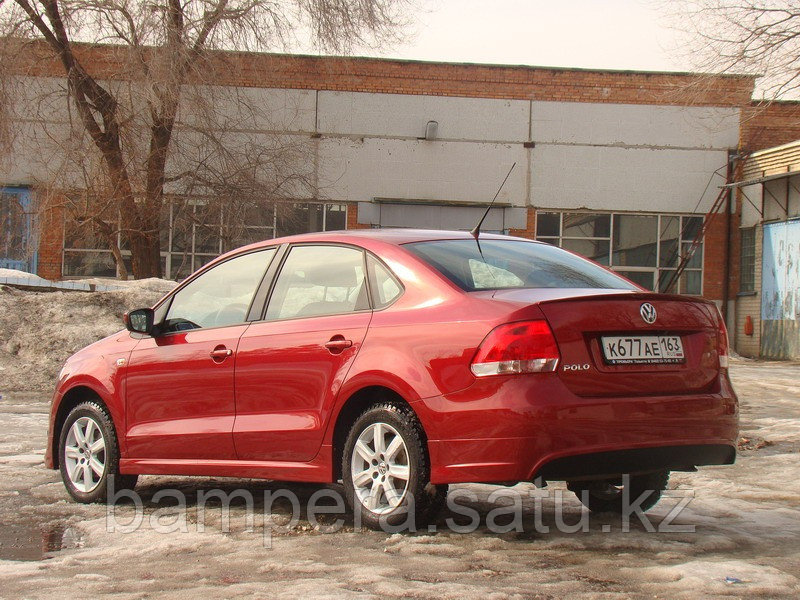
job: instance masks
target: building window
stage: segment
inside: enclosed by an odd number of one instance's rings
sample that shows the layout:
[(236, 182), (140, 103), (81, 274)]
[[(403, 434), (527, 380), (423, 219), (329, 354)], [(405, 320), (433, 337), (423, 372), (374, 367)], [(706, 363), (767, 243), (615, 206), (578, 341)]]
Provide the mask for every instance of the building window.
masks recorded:
[(295, 203), (276, 206), (276, 219), (277, 237), (281, 237), (303, 233), (325, 231), (341, 230), (346, 228), (346, 205), (336, 204), (319, 204)]
[(755, 291), (755, 227), (741, 229), (740, 275), (740, 293), (751, 293)]
[(75, 218), (65, 221), (64, 238), (64, 248), (62, 272), (65, 277), (115, 277), (117, 273), (116, 265), (110, 249), (110, 242), (119, 243), (119, 227), (117, 222), (97, 219)]
[[(687, 215), (575, 212), (538, 212), (536, 219), (536, 238), (575, 252), (610, 268), (647, 289), (664, 291), (676, 271), (682, 252), (687, 252), (702, 226), (703, 217)], [(672, 290), (679, 293), (698, 295), (702, 293), (702, 278), (703, 246), (701, 242)]]
[(0, 267), (32, 272), (36, 271), (37, 256), (34, 236), (35, 222), (35, 211), (31, 198), (30, 190), (25, 187), (0, 187)]
[[(346, 204), (289, 203), (271, 204), (261, 206), (228, 206), (210, 205), (201, 198), (172, 198), (165, 201), (160, 216), (160, 243), (163, 275), (167, 278), (181, 280), (222, 253), (255, 242), (290, 234), (342, 229), (346, 229)], [(63, 275), (67, 277), (116, 277), (118, 273), (110, 248), (110, 238), (118, 243), (130, 274), (130, 250), (119, 230), (119, 223), (68, 219), (65, 225)]]
[[(183, 280), (190, 274), (212, 260), (222, 252), (231, 248), (227, 247), (223, 248), (223, 238), (232, 239), (233, 235), (223, 226), (224, 219), (219, 206), (209, 205), (201, 199), (193, 199), (173, 198), (169, 203), (169, 225), (166, 230), (167, 236), (162, 235), (161, 250), (165, 277), (177, 280)], [(231, 215), (228, 220), (242, 224), (241, 228), (237, 226), (237, 230), (244, 229), (245, 220), (239, 215)], [(162, 216), (162, 232), (164, 226), (167, 215)]]

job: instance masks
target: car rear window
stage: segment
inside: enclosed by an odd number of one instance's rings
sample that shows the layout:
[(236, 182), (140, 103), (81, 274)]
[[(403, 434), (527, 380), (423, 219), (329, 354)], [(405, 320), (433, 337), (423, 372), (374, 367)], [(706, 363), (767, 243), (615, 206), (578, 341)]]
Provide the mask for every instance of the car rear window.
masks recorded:
[(536, 288), (592, 288), (633, 290), (637, 289), (633, 284), (600, 266), (566, 251), (548, 244), (509, 240), (471, 240), (441, 240), (411, 243), (404, 245), (408, 250), (431, 265), (461, 288), (467, 291), (490, 289)]

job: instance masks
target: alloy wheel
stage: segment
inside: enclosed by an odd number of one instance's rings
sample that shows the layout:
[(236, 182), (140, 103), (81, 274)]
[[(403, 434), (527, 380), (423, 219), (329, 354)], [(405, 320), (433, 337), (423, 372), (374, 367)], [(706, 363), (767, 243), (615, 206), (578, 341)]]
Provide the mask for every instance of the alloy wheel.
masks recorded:
[(64, 457), (66, 472), (73, 486), (80, 492), (88, 493), (94, 490), (100, 483), (106, 469), (106, 442), (101, 429), (95, 421), (88, 417), (80, 417), (72, 424), (66, 437), (64, 449)]
[(351, 461), (351, 474), (356, 496), (365, 508), (376, 514), (383, 514), (391, 511), (398, 507), (406, 496), (410, 474), (409, 456), (405, 441), (395, 428), (385, 423), (374, 423), (365, 428), (359, 436), (353, 449)]

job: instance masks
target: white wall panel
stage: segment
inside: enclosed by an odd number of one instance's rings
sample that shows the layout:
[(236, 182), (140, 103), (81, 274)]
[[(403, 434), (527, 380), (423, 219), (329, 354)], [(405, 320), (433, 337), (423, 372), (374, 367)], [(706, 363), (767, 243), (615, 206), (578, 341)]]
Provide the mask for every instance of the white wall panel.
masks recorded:
[(437, 142), (406, 140), (366, 139), (358, 141), (341, 139), (323, 139), (320, 144), (320, 181), (323, 196), (337, 200), (370, 201), (376, 198), (388, 198), (454, 201), (487, 202), (491, 200), (513, 162), (518, 162), (517, 166), (498, 197), (497, 202), (525, 206), (525, 150), (522, 145)]
[(739, 110), (732, 108), (719, 108), (581, 103), (574, 102), (534, 102), (532, 109), (532, 139), (538, 143), (594, 144), (613, 145), (645, 145), (693, 148), (737, 148), (739, 135)]
[(718, 177), (703, 195), (711, 173), (725, 164), (727, 153), (723, 151), (656, 150), (606, 147), (552, 146), (536, 146), (533, 152), (531, 186), (531, 204), (536, 207), (671, 212), (707, 211), (719, 192), (718, 186), (724, 182)]
[[(245, 129), (259, 131), (313, 132), (315, 127), (315, 92), (311, 90), (244, 88), (225, 88), (217, 86), (206, 86), (187, 92), (184, 96), (179, 117), (181, 121), (202, 127), (214, 126), (220, 124), (236, 129)], [(220, 115), (210, 124), (206, 118), (208, 114)], [(192, 104), (200, 102), (201, 110), (192, 110)]]
[(51, 122), (67, 122), (70, 117), (69, 109), (73, 107), (73, 118), (78, 119), (78, 115), (74, 111), (74, 107), (68, 104), (65, 80), (55, 78), (32, 77), (28, 78), (16, 78), (12, 80), (10, 89), (12, 109), (11, 113), (14, 119), (39, 121), (44, 120)]
[(56, 184), (68, 187), (83, 184), (83, 179), (66, 158), (69, 135), (69, 127), (60, 123), (50, 123), (46, 124), (29, 122), (15, 123), (14, 139), (11, 152), (0, 154), (0, 185), (19, 184), (29, 185), (34, 184)]
[(794, 176), (789, 179), (789, 188), (788, 213), (790, 218), (800, 216), (800, 176)]
[(509, 141), (526, 141), (528, 134), (529, 105), (528, 101), (512, 100), (460, 98), (414, 95), (381, 94), (321, 91), (319, 95), (319, 129), (322, 134), (330, 134), (408, 137), (424, 137), (426, 123), (431, 120), (438, 121), (438, 139), (454, 140)]
[[(789, 178), (785, 178), (768, 181), (764, 183), (764, 220), (768, 221), (777, 220), (783, 220), (800, 216), (800, 182), (800, 176), (794, 176)], [(760, 198), (760, 189), (753, 194)], [(751, 186), (756, 189), (761, 186)]]
[(760, 213), (761, 208), (762, 188), (761, 183), (749, 186), (743, 186), (742, 191), (743, 195), (742, 200), (742, 204), (741, 227), (750, 227), (756, 225), (761, 222), (762, 216)]

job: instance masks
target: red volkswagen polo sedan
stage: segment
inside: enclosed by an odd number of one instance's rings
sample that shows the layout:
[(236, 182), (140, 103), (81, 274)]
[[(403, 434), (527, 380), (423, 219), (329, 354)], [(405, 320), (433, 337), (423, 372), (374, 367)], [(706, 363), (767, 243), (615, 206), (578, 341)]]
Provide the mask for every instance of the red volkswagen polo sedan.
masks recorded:
[(229, 476), (312, 482), (343, 482), (349, 503), (369, 526), (411, 514), (422, 524), (442, 504), (448, 483), (564, 480), (593, 511), (621, 510), (624, 482), (633, 498), (649, 492), (644, 508), (654, 505), (666, 485), (669, 472), (734, 462), (739, 404), (729, 381), (726, 330), (714, 303), (696, 298), (649, 293), (600, 266), (549, 244), (496, 235), (417, 230), (367, 230), (301, 235), (254, 244), (226, 254), (198, 271), (154, 306), (126, 313), (126, 329), (72, 355), (60, 373), (51, 411), (47, 466), (60, 469), (67, 491), (81, 503), (104, 500), (111, 477), (117, 487), (134, 486), (138, 474)]

